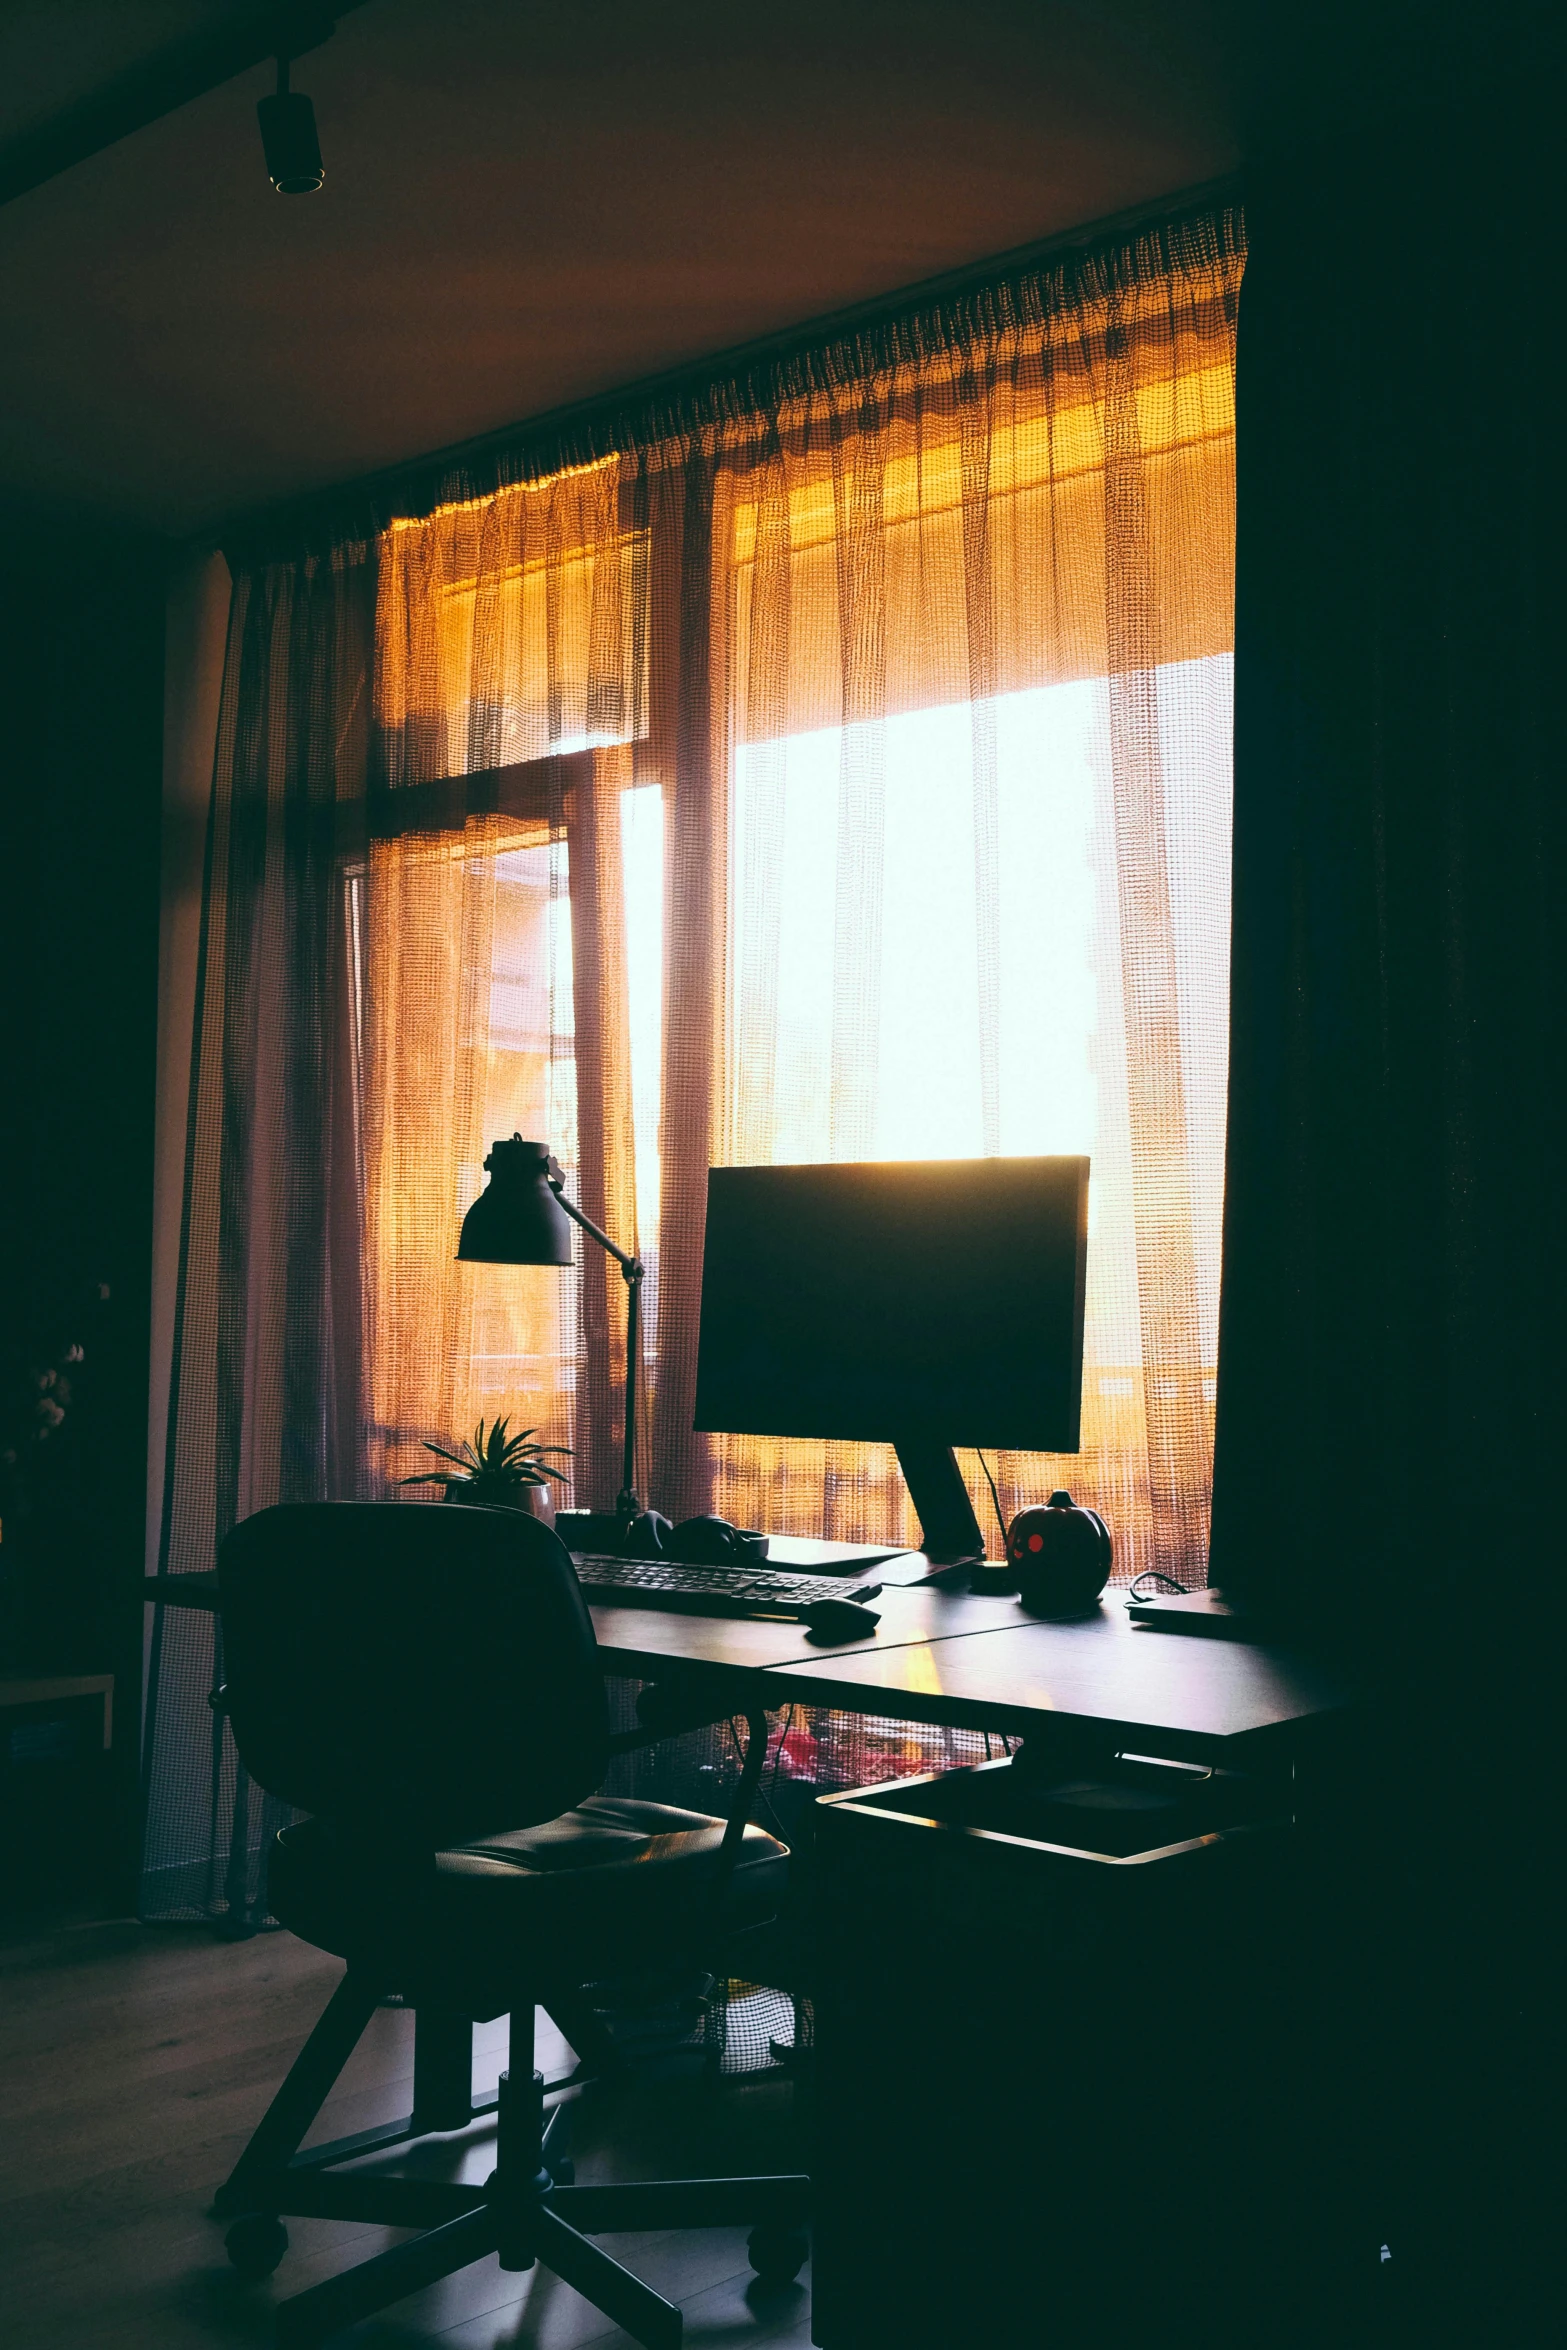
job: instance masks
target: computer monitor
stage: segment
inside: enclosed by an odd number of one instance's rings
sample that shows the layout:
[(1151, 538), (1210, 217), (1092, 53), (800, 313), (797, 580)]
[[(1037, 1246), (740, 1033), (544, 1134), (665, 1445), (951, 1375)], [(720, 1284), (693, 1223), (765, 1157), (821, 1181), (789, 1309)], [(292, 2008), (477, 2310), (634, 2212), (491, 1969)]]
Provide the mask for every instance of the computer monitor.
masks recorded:
[(954, 1444), (1071, 1453), (1079, 1444), (1089, 1161), (1083, 1156), (720, 1168), (710, 1172), (694, 1426), (712, 1432), (892, 1442), (919, 1513), (926, 1553), (944, 1561), (984, 1556), (984, 1540), (951, 1449)]

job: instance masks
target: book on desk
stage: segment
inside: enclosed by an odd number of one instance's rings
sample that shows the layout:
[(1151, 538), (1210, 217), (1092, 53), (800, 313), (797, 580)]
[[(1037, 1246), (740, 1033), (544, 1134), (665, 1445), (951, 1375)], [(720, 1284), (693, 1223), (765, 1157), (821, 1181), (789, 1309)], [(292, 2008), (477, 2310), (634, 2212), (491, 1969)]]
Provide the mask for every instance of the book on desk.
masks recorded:
[(1137, 1624), (1164, 1631), (1235, 1640), (1253, 1640), (1258, 1637), (1256, 1627), (1243, 1610), (1216, 1589), (1208, 1588), (1190, 1591), (1129, 1598), (1126, 1604), (1129, 1618)]

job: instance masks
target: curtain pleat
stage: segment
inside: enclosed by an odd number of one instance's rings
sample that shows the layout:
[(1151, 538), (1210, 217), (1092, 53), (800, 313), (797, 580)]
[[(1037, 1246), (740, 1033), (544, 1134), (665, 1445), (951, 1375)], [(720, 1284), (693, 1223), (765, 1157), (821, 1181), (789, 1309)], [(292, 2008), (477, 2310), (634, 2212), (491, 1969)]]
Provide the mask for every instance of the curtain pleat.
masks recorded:
[[(566, 802), (580, 1204), (587, 1215), (633, 1254), (638, 1244), (635, 1149), (627, 975), (623, 943), (625, 903), (621, 800), (632, 779), (630, 748), (602, 750), (579, 762), (580, 775)], [(627, 1291), (618, 1266), (596, 1244), (583, 1250), (581, 1274), (583, 1360), (575, 1416), (574, 1480), (583, 1496), (608, 1501), (621, 1487)]]
[[(1112, 295), (1105, 331), (1105, 584), (1110, 760), (1115, 807), (1114, 868), (1117, 885), (1131, 1162), (1131, 1202), (1140, 1321), (1150, 1566), (1188, 1581), (1205, 1551), (1211, 1484), (1211, 1413), (1200, 1392), (1204, 1363), (1197, 1316), (1195, 1250), (1175, 940), (1165, 816), (1167, 792), (1158, 705), (1158, 634), (1153, 554), (1156, 531), (1139, 410), (1139, 366), (1118, 295)], [(1206, 501), (1191, 517), (1199, 547), (1232, 525), (1232, 509)], [(1176, 337), (1172, 330), (1169, 377), (1177, 377)]]
[(652, 1498), (674, 1520), (712, 1505), (710, 1446), (693, 1428), (707, 1171), (718, 1153), (727, 1031), (725, 978), (728, 842), (726, 782), (728, 611), (714, 557), (718, 514), (727, 509), (708, 456), (697, 449), (679, 467), (657, 466), (647, 487), (655, 586), (653, 651), (659, 731), (649, 749), (658, 766), (664, 809), (663, 911), (664, 941), (658, 1248)]

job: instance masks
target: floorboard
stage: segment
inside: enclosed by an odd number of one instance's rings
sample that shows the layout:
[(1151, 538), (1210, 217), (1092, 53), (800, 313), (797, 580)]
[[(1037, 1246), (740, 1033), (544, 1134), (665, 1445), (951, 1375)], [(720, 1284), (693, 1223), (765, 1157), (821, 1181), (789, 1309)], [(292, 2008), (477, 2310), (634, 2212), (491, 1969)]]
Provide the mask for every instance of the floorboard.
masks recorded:
[[(290, 2220), (290, 2251), (274, 2278), (255, 2285), (234, 2276), (207, 2207), (341, 1973), (340, 1965), (282, 1932), (228, 1944), (205, 1930), (86, 1919), (36, 1926), (0, 1942), (0, 2236), (7, 2350), (244, 2350), (269, 2344), (275, 2302), (399, 2239), (386, 2229)], [(780, 2077), (716, 2085), (696, 2075), (643, 2081), (600, 2118), (584, 2107), (574, 2149), (579, 2180), (796, 2168), (800, 2162), (790, 2085)], [(630, 2350), (629, 2338), (548, 2271), (503, 2274), (493, 2257), (339, 2336), (344, 2350)], [(805, 2350), (810, 2335), (808, 2269), (794, 2286), (765, 2287), (748, 2270), (743, 2228), (607, 2237), (614, 2255), (684, 2309), (688, 2350)], [(312, 2136), (336, 2136), (407, 2111), (412, 2073), (412, 2018), (392, 2009), (377, 2014)], [(426, 2175), (482, 2179), (494, 2163), (493, 2123), (399, 2152)], [(505, 2057), (504, 2021), (475, 2030), (475, 2088), (488, 2089)], [(550, 2072), (565, 2055), (541, 2018), (540, 2063)]]

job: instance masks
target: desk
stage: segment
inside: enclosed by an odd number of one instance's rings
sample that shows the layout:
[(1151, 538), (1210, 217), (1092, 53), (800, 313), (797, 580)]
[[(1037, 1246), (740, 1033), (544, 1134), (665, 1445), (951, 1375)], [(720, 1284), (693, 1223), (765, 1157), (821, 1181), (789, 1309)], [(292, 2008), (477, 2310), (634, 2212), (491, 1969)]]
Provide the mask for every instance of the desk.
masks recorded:
[[(1198, 1638), (1131, 1624), (1119, 1589), (1110, 1589), (1091, 1618), (1061, 1625), (1028, 1618), (1013, 1597), (952, 1592), (912, 1580), (928, 1563), (909, 1553), (885, 1569), (911, 1577), (907, 1584), (888, 1583), (876, 1603), (881, 1622), (863, 1641), (817, 1648), (794, 1625), (594, 1604), (591, 1611), (606, 1673), (679, 1683), (743, 1707), (773, 1710), (798, 1704), (1025, 1736), (1064, 1722), (1094, 1727), (1117, 1740), (1183, 1759), (1232, 1759), (1238, 1766), (1288, 1754), (1314, 1723), (1345, 1708), (1351, 1695), (1340, 1676), (1281, 1650)], [(146, 1578), (146, 1597), (213, 1611), (219, 1606), (216, 1572)]]
[[(924, 1592), (888, 1592), (878, 1604), (885, 1610), (874, 1646), (813, 1651), (772, 1667), (773, 1687), (798, 1691), (801, 1701), (849, 1711), (873, 1710), (934, 1724), (1027, 1735), (1064, 1722), (1096, 1727), (1117, 1741), (1181, 1759), (1252, 1764), (1291, 1748), (1312, 1723), (1344, 1708), (1350, 1695), (1340, 1675), (1276, 1649), (1196, 1638), (1132, 1624), (1119, 1592), (1109, 1592), (1093, 1615), (1078, 1622), (1052, 1623), (1026, 1617), (1013, 1599), (942, 1597)], [(1000, 1610), (1003, 1621), (980, 1620), (980, 1610)]]
[[(1017, 2298), (1032, 2325), (1040, 2282), (1035, 2258), (1041, 2111), (1070, 2114), (1050, 2145), (1091, 2147), (1091, 2182), (1109, 2180), (1131, 2144), (1155, 2181), (1178, 2174), (1186, 2153), (1168, 2118), (1242, 2112), (1241, 2099), (1220, 2093), (1199, 2034), (1163, 2035), (1153, 2046), (1198, 2051), (1197, 2079), (1150, 2099), (1140, 2039), (1107, 2035), (1101, 1962), (1120, 1965), (1119, 2009), (1140, 2017), (1151, 1963), (1206, 1994), (1242, 1942), (1223, 1914), (1208, 1942), (1174, 1943), (1157, 1872), (1100, 1870), (1099, 1895), (1148, 1895), (1154, 1904), (1074, 1943), (1079, 1895), (1056, 1903), (1054, 1879), (1030, 1908), (1011, 1899), (1018, 1839), (931, 1838), (972, 1867), (972, 1877), (903, 1887), (850, 1868), (850, 1894), (819, 1933), (834, 1957), (818, 1983), (819, 2098), (833, 2120), (822, 2142), (817, 2338), (837, 2350), (899, 2350), (962, 2339), (975, 2312), (973, 2280), (1006, 2256), (1023, 2270)], [(916, 1556), (888, 1562), (873, 1634), (833, 1648), (814, 1647), (795, 1624), (592, 1605), (603, 1670), (667, 1685), (698, 1714), (748, 1713), (754, 1729), (730, 1817), (737, 1836), (767, 1747), (763, 1713), (798, 1704), (1039, 1738), (1069, 1724), (1122, 1751), (1279, 1769), (1349, 1700), (1345, 1686), (1323, 1668), (1274, 1650), (1135, 1626), (1115, 1589), (1086, 1620), (1058, 1625), (1028, 1618), (1014, 1598), (949, 1591), (920, 1580), (927, 1563)], [(925, 2287), (935, 2252), (954, 2286), (952, 2322), (921, 2334), (888, 2285), (887, 2247), (897, 2276)], [(928, 2062), (934, 1991), (957, 1994), (966, 2063), (963, 2079)], [(933, 2153), (950, 2145), (982, 2208), (958, 2219), (931, 2184)], [(150, 1580), (147, 1596), (214, 1610), (219, 1600), (216, 1574)], [(1248, 2076), (1266, 2036), (1260, 2024), (1231, 2038)], [(879, 2144), (863, 2149), (860, 2116), (875, 2115)], [(1107, 2244), (1105, 2272), (1126, 2267), (1125, 2246)], [(970, 2071), (991, 2103), (975, 2124)], [(1257, 1982), (1283, 1980), (1269, 1949)], [(1080, 2094), (1063, 2104), (1063, 2083), (1075, 2063)], [(1042, 2015), (1068, 2027), (1052, 2035), (1031, 2028)], [(1114, 2078), (1093, 2068), (1118, 2048)]]
[(109, 1759), (112, 1741), (114, 1676), (42, 1673), (0, 1680), (0, 1911), (8, 1915), (85, 1890), (97, 1894), (109, 1872), (117, 1809)]
[(114, 1675), (79, 1676), (42, 1675), (0, 1681), (0, 1711), (85, 1697), (95, 1697), (100, 1701), (102, 1712), (102, 1749), (108, 1752), (112, 1743)]

